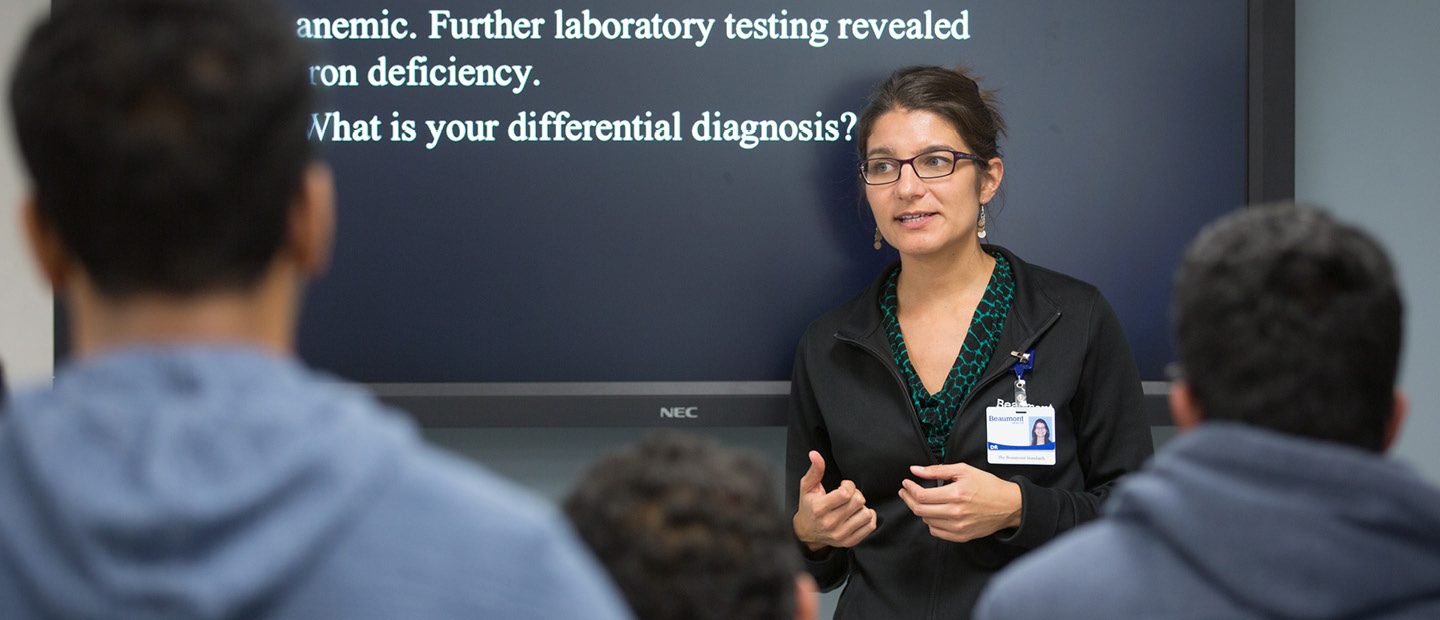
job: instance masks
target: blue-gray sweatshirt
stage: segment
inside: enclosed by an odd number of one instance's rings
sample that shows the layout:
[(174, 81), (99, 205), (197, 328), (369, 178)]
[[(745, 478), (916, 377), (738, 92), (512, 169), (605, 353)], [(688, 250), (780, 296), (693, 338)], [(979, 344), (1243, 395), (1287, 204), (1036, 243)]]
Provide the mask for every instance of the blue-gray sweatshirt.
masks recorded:
[(101, 355), (62, 370), (52, 389), (16, 393), (0, 423), (0, 618), (179, 619), (267, 618), (317, 620), (528, 619), (629, 618), (621, 599), (553, 507), (477, 468), (424, 446), (409, 423), (362, 391), (309, 371), (296, 361), (242, 348), (134, 349)]
[(1215, 421), (1174, 439), (1145, 469), (1121, 481), (1100, 519), (1025, 557), (997, 576), (983, 595), (975, 617), (991, 619), (1199, 619), (1203, 618), (1344, 619), (1440, 619), (1440, 492), (1404, 465), (1360, 449)]

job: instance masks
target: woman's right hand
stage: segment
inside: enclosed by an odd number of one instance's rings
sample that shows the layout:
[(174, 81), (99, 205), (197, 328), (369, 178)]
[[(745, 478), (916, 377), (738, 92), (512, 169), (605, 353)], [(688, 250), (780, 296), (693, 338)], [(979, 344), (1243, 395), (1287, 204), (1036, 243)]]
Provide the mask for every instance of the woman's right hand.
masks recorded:
[(800, 481), (799, 507), (793, 519), (793, 526), (799, 540), (806, 545), (811, 553), (816, 553), (828, 547), (853, 547), (876, 529), (877, 523), (876, 511), (866, 506), (865, 498), (852, 481), (844, 480), (834, 491), (826, 492), (822, 484), (825, 467), (824, 458), (816, 450), (808, 453), (811, 465)]

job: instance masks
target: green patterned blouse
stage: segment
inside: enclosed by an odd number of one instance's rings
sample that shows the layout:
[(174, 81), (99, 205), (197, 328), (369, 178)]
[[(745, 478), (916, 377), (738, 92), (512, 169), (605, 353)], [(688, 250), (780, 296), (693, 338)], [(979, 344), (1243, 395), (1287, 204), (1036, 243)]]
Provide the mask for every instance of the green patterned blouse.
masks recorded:
[(939, 392), (930, 394), (920, 379), (909, 358), (908, 351), (898, 321), (898, 301), (896, 284), (900, 270), (898, 265), (888, 277), (879, 302), (892, 353), (906, 383), (928, 446), (940, 462), (945, 462), (945, 445), (951, 432), (957, 409), (977, 383), (996, 346), (1014, 293), (1013, 276), (1009, 262), (995, 252), (996, 264), (984, 294), (974, 313), (967, 335), (957, 358)]

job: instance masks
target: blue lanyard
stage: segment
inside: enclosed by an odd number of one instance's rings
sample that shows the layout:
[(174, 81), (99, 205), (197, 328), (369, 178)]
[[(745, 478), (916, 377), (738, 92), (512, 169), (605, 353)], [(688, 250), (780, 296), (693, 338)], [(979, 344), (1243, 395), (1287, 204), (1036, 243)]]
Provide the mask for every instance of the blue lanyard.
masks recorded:
[(1026, 382), (1024, 378), (1025, 373), (1033, 370), (1036, 350), (1032, 349), (1024, 353), (1013, 351), (1010, 354), (1019, 360), (1012, 367), (1012, 371), (1016, 373), (1015, 390), (1015, 404), (1021, 406), (1028, 405), (1026, 386)]

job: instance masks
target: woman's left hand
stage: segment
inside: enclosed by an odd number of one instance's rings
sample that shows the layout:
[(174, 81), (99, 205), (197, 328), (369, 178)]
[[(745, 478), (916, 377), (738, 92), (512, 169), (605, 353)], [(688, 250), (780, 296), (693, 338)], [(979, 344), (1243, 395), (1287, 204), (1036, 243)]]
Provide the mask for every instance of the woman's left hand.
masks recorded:
[(962, 463), (921, 467), (912, 465), (911, 473), (920, 479), (943, 480), (949, 483), (938, 487), (925, 488), (911, 480), (904, 480), (899, 495), (909, 508), (929, 526), (932, 535), (942, 539), (957, 542), (964, 542), (987, 536), (1001, 529), (1019, 527), (1021, 519), (1022, 496), (1018, 484), (1000, 479), (990, 473)]

